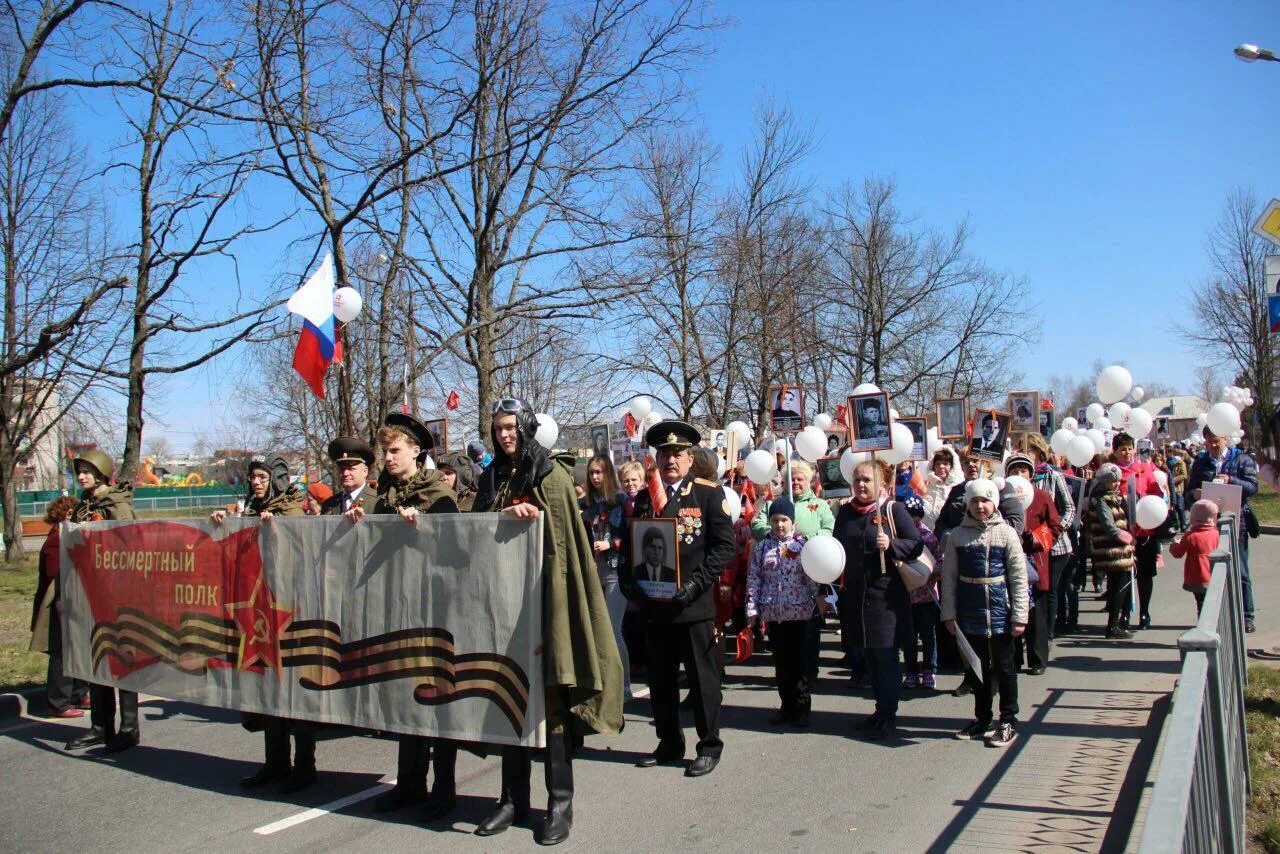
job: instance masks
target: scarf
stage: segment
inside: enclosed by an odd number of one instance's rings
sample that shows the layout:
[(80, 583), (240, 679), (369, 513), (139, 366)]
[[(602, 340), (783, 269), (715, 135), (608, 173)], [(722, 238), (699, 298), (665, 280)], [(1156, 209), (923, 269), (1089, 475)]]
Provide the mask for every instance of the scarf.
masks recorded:
[(886, 497), (885, 493), (882, 489), (878, 496), (865, 504), (855, 499), (850, 500), (850, 504), (859, 515), (867, 515), (882, 504)]

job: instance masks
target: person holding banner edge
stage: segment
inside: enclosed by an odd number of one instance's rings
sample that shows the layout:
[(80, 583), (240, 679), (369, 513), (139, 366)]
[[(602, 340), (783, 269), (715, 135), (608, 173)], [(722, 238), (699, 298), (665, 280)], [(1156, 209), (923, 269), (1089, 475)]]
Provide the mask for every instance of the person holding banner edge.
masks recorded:
[[(70, 521), (77, 523), (106, 520), (134, 519), (132, 486), (111, 484), (114, 465), (109, 457), (98, 449), (82, 453), (75, 463), (76, 480), (82, 491), (80, 499), (71, 512)], [(118, 732), (115, 723), (117, 688), (91, 683), (89, 688), (91, 727), (89, 732), (67, 742), (64, 748), (71, 751), (102, 744), (106, 753), (120, 752), (137, 745), (140, 739), (137, 692), (119, 689), (120, 726)]]
[[(621, 662), (593, 555), (591, 540), (580, 514), (571, 474), (576, 460), (570, 453), (551, 454), (535, 440), (539, 420), (528, 402), (506, 397), (495, 402), (492, 412), (493, 460), (482, 473), (472, 512), (502, 512), (521, 519), (541, 519), (544, 526), (543, 575), (543, 672), (546, 712), (545, 780), (549, 802), (537, 842), (554, 846), (568, 838), (573, 820), (572, 746), (575, 739), (588, 731), (613, 736), (622, 730), (623, 679)], [(502, 791), (493, 813), (477, 826), (475, 835), (490, 836), (529, 820), (532, 749), (516, 746), (502, 747)]]

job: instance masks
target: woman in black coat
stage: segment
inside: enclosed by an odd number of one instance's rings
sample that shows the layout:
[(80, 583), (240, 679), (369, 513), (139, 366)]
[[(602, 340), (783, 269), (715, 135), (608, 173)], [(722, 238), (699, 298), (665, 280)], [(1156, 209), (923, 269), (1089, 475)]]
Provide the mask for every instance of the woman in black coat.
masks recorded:
[(858, 726), (873, 739), (881, 739), (894, 732), (903, 671), (897, 653), (901, 642), (910, 631), (910, 599), (895, 563), (920, 557), (925, 544), (903, 504), (889, 500), (888, 488), (894, 483), (892, 469), (884, 463), (863, 462), (854, 468), (851, 499), (836, 514), (834, 533), (845, 549), (846, 563), (839, 603), (843, 639), (849, 647), (861, 650), (876, 702), (875, 712)]

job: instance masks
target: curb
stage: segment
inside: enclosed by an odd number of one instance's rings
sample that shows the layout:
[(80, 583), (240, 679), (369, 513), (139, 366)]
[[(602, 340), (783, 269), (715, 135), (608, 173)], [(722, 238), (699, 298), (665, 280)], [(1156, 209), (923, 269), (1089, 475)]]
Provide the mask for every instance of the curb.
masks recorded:
[(19, 692), (0, 694), (0, 721), (23, 716), (27, 713), (31, 699), (37, 697), (43, 691), (43, 687), (35, 687)]
[(1259, 527), (1260, 534), (1275, 535), (1280, 534), (1280, 525), (1260, 524)]

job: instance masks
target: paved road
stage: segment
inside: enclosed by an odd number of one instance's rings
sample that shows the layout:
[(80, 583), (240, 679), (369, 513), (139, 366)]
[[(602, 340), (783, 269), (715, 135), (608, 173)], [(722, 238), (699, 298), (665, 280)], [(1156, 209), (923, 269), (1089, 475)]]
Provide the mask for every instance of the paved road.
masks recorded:
[[(637, 851), (827, 850), (892, 851), (1025, 849), (1036, 844), (1079, 850), (1122, 850), (1141, 828), (1141, 803), (1178, 666), (1175, 638), (1195, 618), (1192, 597), (1180, 590), (1181, 562), (1171, 560), (1158, 579), (1154, 629), (1127, 643), (1102, 640), (1099, 604), (1087, 598), (1083, 631), (1058, 643), (1053, 666), (1044, 677), (1020, 677), (1021, 737), (1007, 752), (952, 740), (948, 735), (971, 719), (971, 699), (916, 692), (902, 704), (900, 739), (872, 744), (852, 737), (852, 724), (871, 709), (870, 695), (847, 690), (834, 633), (827, 638), (811, 731), (779, 731), (766, 724), (776, 699), (767, 655), (736, 668), (725, 699), (725, 757), (715, 774), (688, 781), (679, 769), (631, 767), (655, 743), (645, 699), (628, 703), (626, 731), (616, 739), (593, 737), (574, 766), (577, 777), (576, 824), (564, 849)], [(461, 804), (453, 823), (423, 828), (407, 812), (389, 820), (372, 812), (369, 796), (394, 773), (395, 743), (371, 737), (334, 737), (319, 745), (322, 783), (293, 797), (246, 795), (235, 783), (261, 759), (260, 737), (243, 732), (230, 713), (159, 700), (144, 704), (143, 746), (116, 757), (67, 755), (60, 746), (88, 721), (51, 722), (27, 717), (0, 728), (0, 851), (325, 850), (387, 852), (428, 846), (460, 851), (531, 850), (532, 832), (518, 827), (490, 840), (470, 835), (499, 790), (498, 760), (463, 755), (459, 761)], [(1280, 536), (1255, 541), (1254, 563), (1262, 629), (1280, 624), (1280, 584), (1267, 572), (1280, 559)], [(535, 767), (535, 806), (544, 798)], [(959, 679), (949, 674), (940, 683), (949, 690)]]

